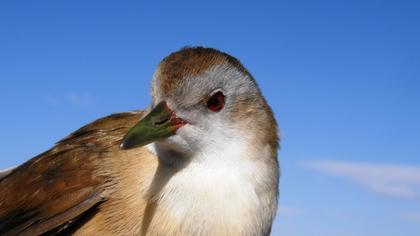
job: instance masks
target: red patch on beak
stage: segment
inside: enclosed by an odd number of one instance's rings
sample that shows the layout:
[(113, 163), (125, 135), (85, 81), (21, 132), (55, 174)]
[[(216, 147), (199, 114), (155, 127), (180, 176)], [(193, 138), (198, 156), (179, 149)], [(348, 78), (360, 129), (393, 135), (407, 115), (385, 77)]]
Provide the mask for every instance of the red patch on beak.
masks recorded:
[(177, 117), (176, 113), (171, 109), (169, 107), (166, 102), (167, 101), (163, 101), (165, 109), (170, 115), (169, 120), (170, 123), (174, 133), (180, 128), (187, 124), (189, 124), (189, 122), (181, 118)]

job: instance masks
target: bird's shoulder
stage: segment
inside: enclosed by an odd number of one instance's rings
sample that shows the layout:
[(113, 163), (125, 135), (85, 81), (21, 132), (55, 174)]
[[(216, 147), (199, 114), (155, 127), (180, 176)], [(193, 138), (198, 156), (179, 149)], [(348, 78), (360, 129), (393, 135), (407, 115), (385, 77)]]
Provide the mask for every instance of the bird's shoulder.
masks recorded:
[(35, 235), (53, 231), (57, 232), (73, 225), (85, 215), (94, 209), (97, 205), (106, 200), (107, 196), (104, 192), (105, 177), (97, 173), (102, 159), (106, 157), (107, 153), (119, 151), (119, 144), (124, 135), (143, 115), (143, 111), (118, 113), (97, 120), (79, 129), (57, 143), (53, 148), (31, 159), (13, 170), (0, 180), (0, 235), (26, 234)]

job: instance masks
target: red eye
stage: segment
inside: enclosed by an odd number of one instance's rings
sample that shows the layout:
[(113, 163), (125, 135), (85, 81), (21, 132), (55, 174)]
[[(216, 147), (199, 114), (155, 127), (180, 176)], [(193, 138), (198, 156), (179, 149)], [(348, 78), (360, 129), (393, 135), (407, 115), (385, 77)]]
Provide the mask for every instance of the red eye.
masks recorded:
[(223, 109), (225, 102), (225, 98), (224, 94), (220, 91), (215, 93), (209, 98), (209, 99), (207, 103), (207, 107), (210, 111), (214, 112), (218, 112), (222, 109)]

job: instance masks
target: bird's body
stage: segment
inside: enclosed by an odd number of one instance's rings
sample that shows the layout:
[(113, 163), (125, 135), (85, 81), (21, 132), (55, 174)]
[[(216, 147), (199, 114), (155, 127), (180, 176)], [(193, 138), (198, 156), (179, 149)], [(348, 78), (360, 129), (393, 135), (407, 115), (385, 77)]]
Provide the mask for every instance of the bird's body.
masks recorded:
[[(257, 89), (249, 88), (257, 95), (249, 97), (233, 95), (249, 84), (255, 84), (247, 71), (225, 54), (211, 49), (193, 48), (182, 50), (166, 58), (159, 67), (152, 83), (153, 111), (121, 113), (100, 119), (80, 129), (61, 141), (56, 146), (13, 170), (0, 180), (0, 235), (29, 235), (71, 233), (77, 235), (265, 235), (269, 234), (277, 206), (278, 183), (277, 144), (277, 131), (271, 111)], [(178, 93), (180, 88), (192, 90), (201, 86), (192, 77), (205, 75), (212, 78), (222, 73), (231, 77), (243, 75), (237, 80), (246, 83), (236, 87), (237, 91), (229, 91), (231, 84), (217, 83), (206, 91), (183, 100), (184, 93)], [(216, 94), (220, 97), (223, 90), (223, 108), (212, 100), (204, 104), (211, 112), (200, 110), (201, 114), (193, 114), (194, 110), (186, 108), (198, 106), (201, 97)], [(151, 134), (142, 121), (154, 120), (155, 133)], [(162, 135), (163, 126), (169, 122), (171, 128)], [(187, 71), (201, 61), (202, 65)], [(162, 114), (167, 114), (167, 118), (158, 118)], [(153, 136), (153, 141), (144, 142)], [(229, 123), (230, 119), (236, 119), (234, 123)], [(172, 84), (164, 83), (170, 79)]]

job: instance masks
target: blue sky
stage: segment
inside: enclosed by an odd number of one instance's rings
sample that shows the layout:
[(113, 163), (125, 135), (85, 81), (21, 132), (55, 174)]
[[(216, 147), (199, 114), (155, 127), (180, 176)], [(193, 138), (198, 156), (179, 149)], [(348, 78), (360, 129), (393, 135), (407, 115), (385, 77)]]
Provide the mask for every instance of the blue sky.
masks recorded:
[(103, 1), (1, 1), (0, 6), (0, 77), (1, 133), (0, 168), (16, 165), (49, 148), (59, 139), (86, 123), (107, 114), (147, 107), (149, 103), (149, 82), (155, 67), (165, 55), (186, 45), (202, 45), (221, 49), (239, 58), (255, 77), (275, 113), (282, 132), (282, 148), (280, 155), (282, 169), (280, 207), (278, 216), (274, 224), (273, 235), (298, 236), (363, 236), (420, 235), (420, 13), (419, 1), (383, 0), (325, 1), (295, 0), (291, 1), (209, 1), (199, 3), (195, 1), (155, 1), (151, 3)]

